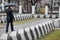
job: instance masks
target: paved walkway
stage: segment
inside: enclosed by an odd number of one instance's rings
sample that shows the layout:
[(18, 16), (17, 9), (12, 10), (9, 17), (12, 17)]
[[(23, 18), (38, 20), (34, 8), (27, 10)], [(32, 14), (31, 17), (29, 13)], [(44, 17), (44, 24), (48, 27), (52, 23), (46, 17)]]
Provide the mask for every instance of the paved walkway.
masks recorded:
[[(24, 29), (24, 28), (33, 26), (37, 24), (45, 22), (51, 19), (41, 19), (43, 20), (32, 21), (34, 22), (29, 22), (24, 24), (14, 25), (14, 30), (16, 30), (16, 31), (20, 29)], [(0, 30), (0, 36), (5, 33), (5, 30), (7, 29), (3, 28), (1, 29)], [(10, 26), (9, 29), (9, 34), (11, 31), (10, 30)]]

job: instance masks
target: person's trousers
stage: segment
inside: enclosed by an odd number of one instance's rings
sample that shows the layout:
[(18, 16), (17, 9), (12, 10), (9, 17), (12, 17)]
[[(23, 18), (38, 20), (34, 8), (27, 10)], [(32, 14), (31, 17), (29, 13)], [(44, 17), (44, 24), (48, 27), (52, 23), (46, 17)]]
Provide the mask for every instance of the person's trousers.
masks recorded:
[(8, 32), (9, 24), (10, 22), (11, 27), (11, 31), (14, 31), (13, 25), (13, 21), (9, 21), (11, 22), (7, 21), (6, 28), (6, 34)]

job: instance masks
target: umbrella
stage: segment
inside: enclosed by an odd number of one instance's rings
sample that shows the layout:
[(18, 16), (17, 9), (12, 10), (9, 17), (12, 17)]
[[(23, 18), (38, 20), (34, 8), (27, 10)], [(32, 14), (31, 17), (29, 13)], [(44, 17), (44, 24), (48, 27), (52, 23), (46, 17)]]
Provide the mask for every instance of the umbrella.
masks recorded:
[(14, 6), (16, 6), (16, 4), (10, 3), (6, 4), (5, 3), (5, 7)]

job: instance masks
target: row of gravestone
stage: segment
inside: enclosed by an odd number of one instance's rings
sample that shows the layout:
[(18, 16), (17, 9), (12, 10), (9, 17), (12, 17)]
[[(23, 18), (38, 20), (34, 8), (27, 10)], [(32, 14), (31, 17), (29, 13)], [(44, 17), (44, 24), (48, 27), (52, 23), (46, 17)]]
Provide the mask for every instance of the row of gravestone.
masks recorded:
[[(18, 15), (14, 15), (14, 21), (18, 21), (22, 20), (31, 19), (32, 17), (32, 15), (30, 14), (26, 15), (28, 14), (24, 15), (21, 15), (17, 14)], [(1, 16), (0, 19), (0, 23), (6, 23), (6, 16)]]
[(60, 28), (60, 18), (59, 18), (54, 21), (55, 27), (56, 28)]
[(59, 16), (57, 15), (45, 15), (41, 14), (36, 16), (39, 18), (59, 18)]
[(43, 23), (29, 27), (25, 28), (26, 29), (21, 29), (17, 31), (14, 31), (9, 34), (2, 34), (4, 35), (0, 37), (0, 40), (39, 40), (40, 37), (41, 39), (41, 37), (50, 33), (54, 31), (55, 26), (53, 22), (52, 21), (48, 21), (48, 22)]

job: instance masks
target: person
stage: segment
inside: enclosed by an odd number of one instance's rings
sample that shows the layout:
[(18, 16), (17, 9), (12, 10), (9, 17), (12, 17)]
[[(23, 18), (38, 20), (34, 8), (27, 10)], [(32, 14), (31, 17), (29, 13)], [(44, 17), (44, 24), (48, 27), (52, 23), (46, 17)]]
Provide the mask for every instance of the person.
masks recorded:
[(13, 20), (14, 18), (13, 13), (12, 6), (9, 6), (7, 10), (6, 8), (6, 16), (7, 14), (6, 23), (6, 33), (8, 33), (9, 24), (10, 22), (11, 27), (11, 31), (14, 31), (13, 24)]

